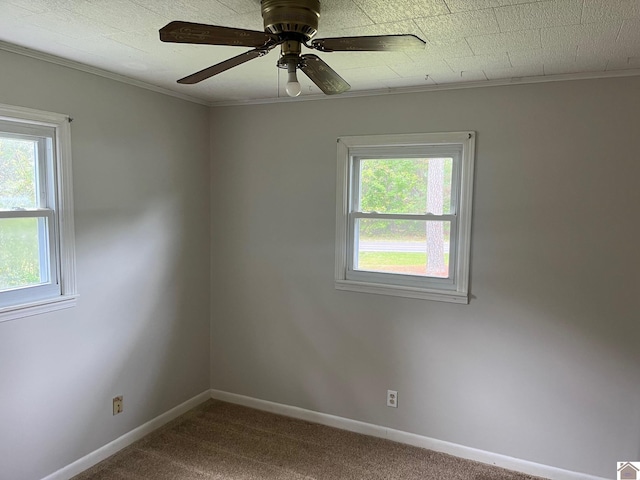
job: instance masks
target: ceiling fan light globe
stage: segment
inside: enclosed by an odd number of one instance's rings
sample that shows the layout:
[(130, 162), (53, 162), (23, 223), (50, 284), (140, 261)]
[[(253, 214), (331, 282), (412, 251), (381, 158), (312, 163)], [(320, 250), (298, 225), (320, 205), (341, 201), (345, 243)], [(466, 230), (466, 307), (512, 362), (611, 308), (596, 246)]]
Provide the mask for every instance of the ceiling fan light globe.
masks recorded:
[(291, 97), (296, 97), (300, 95), (301, 93), (301, 86), (299, 82), (297, 81), (289, 81), (286, 85), (285, 89), (287, 94)]

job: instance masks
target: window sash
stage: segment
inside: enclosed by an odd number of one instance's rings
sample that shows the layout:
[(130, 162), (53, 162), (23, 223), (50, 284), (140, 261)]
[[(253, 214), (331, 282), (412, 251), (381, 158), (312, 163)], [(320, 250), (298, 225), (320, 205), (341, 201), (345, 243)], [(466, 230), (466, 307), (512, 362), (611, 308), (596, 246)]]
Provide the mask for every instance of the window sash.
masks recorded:
[(454, 215), (459, 211), (460, 197), (460, 185), (461, 165), (463, 149), (461, 145), (442, 146), (438, 145), (422, 145), (420, 146), (399, 146), (392, 149), (388, 147), (364, 147), (350, 149), (349, 166), (349, 212), (362, 212), (359, 204), (361, 183), (360, 176), (361, 171), (360, 164), (361, 160), (418, 158), (422, 159), (439, 158), (452, 158), (451, 196), (450, 201), (450, 214)]
[(54, 166), (56, 162), (54, 158), (55, 128), (45, 126), (22, 124), (0, 121), (0, 138), (32, 141), (35, 145), (35, 184), (36, 208), (20, 208), (9, 210), (0, 210), (0, 219), (38, 218), (38, 234), (40, 278), (44, 278), (45, 282), (35, 285), (25, 285), (6, 290), (0, 291), (0, 308), (12, 305), (60, 295), (61, 291), (59, 277), (59, 248), (57, 231), (56, 196)]
[[(388, 214), (376, 214), (372, 215), (362, 214), (353, 214), (349, 216), (348, 235), (346, 279), (357, 281), (379, 283), (386, 283), (394, 285), (405, 285), (415, 287), (429, 287), (448, 290), (455, 289), (456, 280), (457, 252), (457, 222), (449, 221), (450, 226), (449, 257), (448, 274), (446, 278), (424, 275), (413, 275), (404, 273), (380, 272), (363, 270), (355, 268), (358, 263), (358, 249), (359, 239), (355, 221), (360, 218), (377, 218), (395, 216)], [(440, 218), (436, 219), (424, 214), (420, 220), (447, 222)], [(405, 214), (400, 217), (407, 217)]]
[(352, 219), (363, 218), (396, 220), (410, 220), (433, 221), (456, 221), (458, 215), (454, 214), (447, 214), (439, 215), (430, 213), (422, 214), (401, 214), (389, 213), (367, 212), (350, 212), (349, 215)]
[(32, 210), (22, 210), (0, 211), (0, 220), (5, 219), (35, 218), (40, 220), (38, 224), (38, 237), (40, 261), (40, 276), (48, 279), (42, 284), (21, 286), (5, 290), (0, 292), (0, 308), (18, 303), (25, 303), (30, 301), (57, 296), (61, 294), (59, 275), (59, 257), (56, 236), (56, 218), (55, 211), (48, 209), (36, 209)]
[[(0, 134), (5, 135), (11, 138), (32, 138), (34, 137), (55, 138), (55, 127), (38, 122), (34, 122), (27, 120), (21, 120), (17, 118), (11, 118), (10, 120), (6, 120), (0, 117)], [(3, 109), (1, 104), (0, 109)]]
[(7, 218), (7, 219), (14, 218), (35, 218), (45, 216), (53, 215), (55, 211), (53, 209), (45, 208), (41, 208), (37, 209), (26, 209), (4, 210), (0, 210), (0, 219)]
[[(347, 265), (345, 276), (348, 280), (420, 287), (432, 287), (440, 289), (454, 289), (456, 281), (455, 274), (457, 270), (457, 214), (459, 206), (459, 192), (462, 146), (420, 145), (422, 146), (402, 146), (391, 148), (380, 148), (372, 147), (352, 149), (356, 152), (349, 157), (349, 198), (347, 253)], [(359, 218), (450, 222), (449, 262), (447, 279), (428, 275), (422, 276), (399, 273), (388, 273), (367, 271), (356, 269), (358, 258), (357, 248), (358, 242), (356, 223)], [(450, 207), (450, 213), (440, 215), (427, 212), (419, 214), (365, 212), (360, 209), (361, 169), (360, 164), (361, 160), (379, 159), (430, 158), (444, 158), (452, 158), (452, 177)]]
[[(48, 129), (26, 129), (22, 126), (17, 126), (15, 130), (19, 132), (26, 131), (32, 131), (33, 135), (31, 134), (9, 132), (3, 131), (8, 129), (5, 122), (0, 122), (0, 138), (33, 141), (36, 145), (36, 156), (34, 168), (35, 170), (35, 178), (36, 208), (48, 208), (55, 209), (55, 190), (56, 192), (55, 175), (53, 169), (53, 154), (55, 146), (55, 135), (51, 134)], [(39, 136), (34, 134), (39, 132)]]

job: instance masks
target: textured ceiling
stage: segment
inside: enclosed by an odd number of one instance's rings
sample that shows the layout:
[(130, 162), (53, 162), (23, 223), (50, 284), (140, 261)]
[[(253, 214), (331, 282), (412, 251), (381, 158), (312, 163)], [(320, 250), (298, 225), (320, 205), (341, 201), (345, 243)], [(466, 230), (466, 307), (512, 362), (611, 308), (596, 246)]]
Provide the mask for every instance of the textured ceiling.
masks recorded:
[[(592, 72), (611, 72), (640, 73), (640, 0), (321, 0), (321, 17), (318, 37), (412, 33), (428, 42), (424, 52), (400, 53), (358, 53), (354, 52), (318, 54), (350, 83), (354, 92), (457, 83)], [(157, 30), (173, 19), (259, 30), (263, 30), (259, 0), (0, 0), (0, 38), (7, 50), (13, 45), (24, 47), (111, 72), (211, 103), (285, 97), (286, 72), (275, 67), (278, 50), (196, 85), (178, 85), (177, 79), (247, 50), (234, 47), (161, 43)], [(319, 95), (319, 91), (304, 75), (299, 74), (304, 95)]]

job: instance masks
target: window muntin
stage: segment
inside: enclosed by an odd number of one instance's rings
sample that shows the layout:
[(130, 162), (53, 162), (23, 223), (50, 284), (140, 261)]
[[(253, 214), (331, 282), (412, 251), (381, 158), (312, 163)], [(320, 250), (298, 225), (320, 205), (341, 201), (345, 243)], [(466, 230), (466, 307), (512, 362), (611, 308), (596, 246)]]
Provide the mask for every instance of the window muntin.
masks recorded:
[[(0, 321), (7, 320), (72, 305), (75, 298), (75, 264), (74, 249), (68, 118), (62, 115), (0, 105)], [(63, 191), (60, 187), (64, 180), (66, 187)], [(46, 307), (55, 303), (56, 307)]]
[(428, 134), (357, 137), (344, 137), (339, 140), (338, 203), (336, 258), (336, 287), (341, 289), (443, 300), (441, 293), (452, 297), (451, 301), (467, 303), (471, 184), (473, 161), (473, 131), (453, 134)]

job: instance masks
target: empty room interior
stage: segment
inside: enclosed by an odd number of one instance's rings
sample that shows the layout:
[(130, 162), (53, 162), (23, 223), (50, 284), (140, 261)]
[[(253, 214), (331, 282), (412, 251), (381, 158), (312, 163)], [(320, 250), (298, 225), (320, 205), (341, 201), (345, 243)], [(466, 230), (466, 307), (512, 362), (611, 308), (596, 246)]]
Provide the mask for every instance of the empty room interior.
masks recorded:
[[(640, 477), (640, 187), (640, 2), (634, 0), (62, 0), (0, 0), (0, 480), (137, 479), (315, 479), (597, 480)], [(191, 431), (204, 434), (198, 441), (185, 436)], [(170, 459), (157, 452), (177, 451)]]

